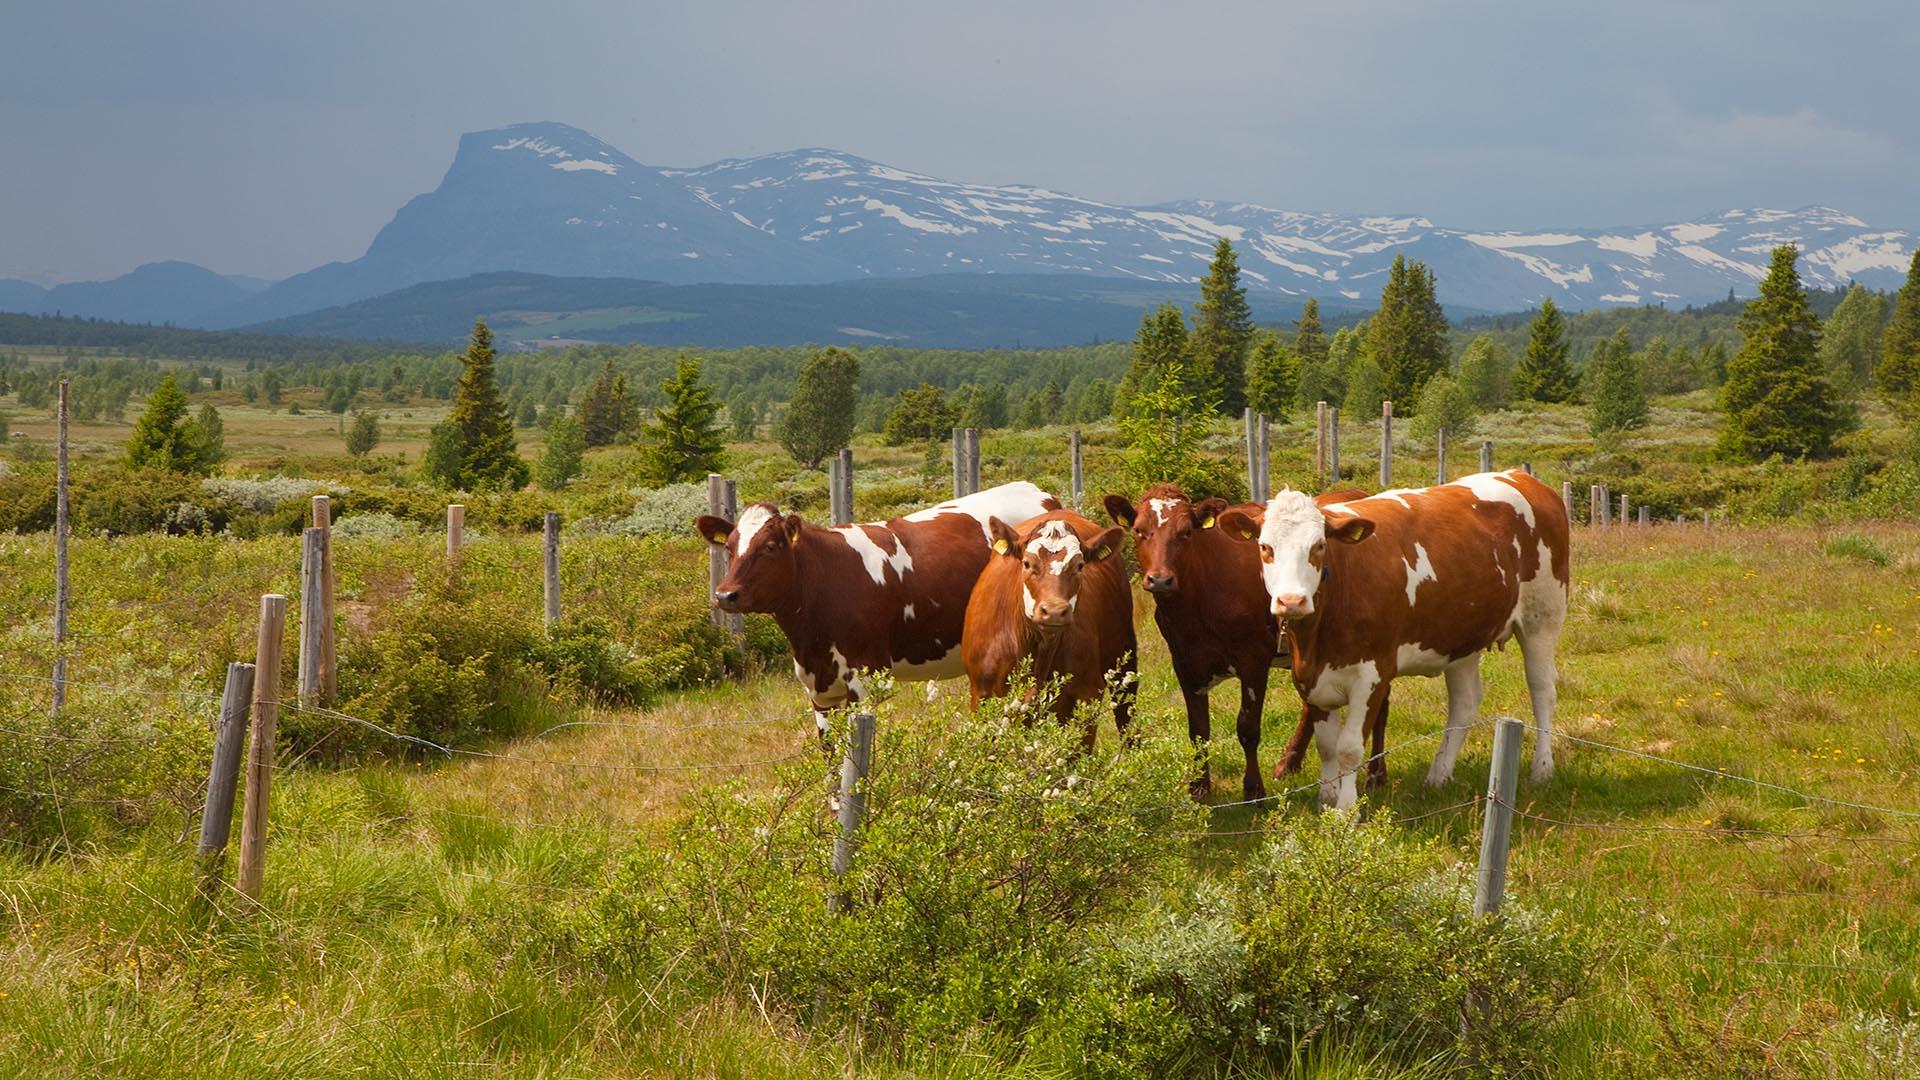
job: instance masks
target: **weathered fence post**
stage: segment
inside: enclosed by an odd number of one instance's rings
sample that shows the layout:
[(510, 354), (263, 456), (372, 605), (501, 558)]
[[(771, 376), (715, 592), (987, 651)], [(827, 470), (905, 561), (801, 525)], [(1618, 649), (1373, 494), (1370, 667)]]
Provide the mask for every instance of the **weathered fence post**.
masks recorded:
[(303, 531), (300, 612), (297, 665), (297, 700), (302, 706), (320, 704), (320, 677), (322, 641), (321, 622), (324, 617), (324, 602), (321, 597), (324, 586), (321, 529), (309, 527)]
[(1588, 515), (1587, 521), (1590, 526), (1598, 525), (1600, 520), (1600, 486), (1596, 484), (1589, 484), (1589, 492)]
[[(738, 491), (737, 482), (732, 479), (724, 479), (722, 487), (722, 516), (729, 521), (737, 521), (739, 513)], [(724, 627), (737, 643), (744, 636), (744, 614), (737, 612), (731, 612), (724, 615)], [(724, 550), (722, 553), (724, 567)]]
[(1261, 478), (1260, 487), (1260, 501), (1265, 503), (1272, 495), (1271, 471), (1271, 427), (1270, 418), (1262, 412), (1258, 417), (1259, 433), (1259, 454)]
[(1484, 473), (1493, 471), (1493, 440), (1482, 440), (1480, 447), (1480, 462), (1479, 471)]
[(276, 727), (280, 703), (279, 674), (287, 597), (276, 593), (261, 596), (254, 679), (251, 726), (237, 891), (249, 900), (257, 899), (263, 880), (270, 782), (274, 764)]
[(1503, 902), (1512, 824), (1512, 814), (1524, 724), (1515, 717), (1502, 717), (1495, 721), (1495, 735), (1473, 909), (1475, 916), (1496, 914)]
[(843, 520), (838, 524), (851, 524), (855, 521), (854, 498), (854, 460), (852, 451), (849, 447), (839, 450), (838, 459), (840, 463), (841, 505)]
[(55, 556), (56, 567), (54, 629), (55, 654), (52, 677), (51, 713), (57, 714), (65, 702), (67, 662), (66, 651), (70, 589), (68, 544), (70, 528), (68, 423), (69, 419), (69, 380), (62, 378), (58, 386), (57, 433)]
[(1446, 460), (1448, 448), (1448, 430), (1443, 427), (1438, 430), (1436, 441), (1436, 485), (1444, 485), (1447, 481), (1447, 475)]
[(561, 517), (558, 512), (548, 511), (543, 516), (543, 622), (545, 628), (550, 634), (554, 626), (561, 621), (559, 558)]
[(1392, 486), (1392, 431), (1393, 413), (1391, 400), (1382, 400), (1382, 417), (1379, 480), (1381, 490), (1389, 490)]
[(1325, 490), (1328, 485), (1328, 402), (1319, 399), (1316, 403), (1315, 414), (1315, 459), (1316, 491)]
[(965, 437), (967, 468), (967, 494), (979, 492), (981, 485), (981, 461), (980, 432), (978, 428), (968, 427), (965, 431)]
[(1597, 523), (1605, 528), (1612, 525), (1612, 497), (1609, 485), (1602, 483), (1600, 487), (1600, 515)]
[(836, 912), (844, 910), (848, 902), (847, 894), (837, 886), (850, 869), (859, 829), (864, 815), (865, 793), (863, 783), (870, 769), (876, 717), (868, 711), (855, 714), (852, 739), (841, 767), (838, 792), (838, 816), (840, 832), (835, 841), (832, 860), (832, 871), (836, 884), (835, 892), (829, 899), (829, 909)]
[(1568, 523), (1571, 524), (1574, 520), (1572, 484), (1570, 480), (1563, 480), (1561, 486), (1561, 494)]
[(1645, 527), (1650, 525), (1650, 512), (1649, 507), (1643, 504), (1638, 509), (1638, 525)]
[(837, 454), (828, 460), (829, 508), (829, 525), (838, 526), (846, 523), (841, 503), (842, 495), (841, 473), (843, 466), (843, 459)]
[[(709, 564), (709, 602), (713, 601), (727, 570), (727, 553), (722, 545), (708, 544)], [(733, 517), (724, 514), (725, 492), (725, 478), (719, 473), (708, 473), (707, 478), (707, 510), (710, 515), (727, 517), (728, 521), (735, 521)], [(726, 615), (716, 603), (711, 610), (710, 618), (714, 625), (723, 629), (727, 627)]]
[(1629, 506), (1629, 497), (1625, 492), (1619, 496), (1618, 509), (1618, 519), (1617, 524), (1621, 527), (1625, 527), (1630, 523)]
[(210, 770), (198, 848), (199, 898), (203, 903), (214, 897), (223, 870), (224, 856), (229, 839), (242, 749), (244, 743), (254, 680), (254, 664), (229, 663)]
[(965, 429), (956, 427), (951, 430), (952, 448), (952, 497), (957, 499), (966, 495), (967, 462)]
[(1336, 486), (1339, 482), (1341, 477), (1340, 463), (1339, 407), (1330, 407), (1328, 429), (1328, 455), (1329, 483)]
[(1074, 429), (1070, 434), (1071, 474), (1071, 491), (1072, 505), (1076, 510), (1083, 506), (1084, 482), (1082, 437), (1079, 429)]
[(450, 562), (458, 560), (463, 541), (465, 508), (463, 504), (448, 504), (447, 509), (447, 557)]
[(335, 620), (337, 584), (331, 549), (331, 515), (330, 498), (324, 494), (312, 497), (313, 526), (321, 531), (321, 571), (322, 577), (320, 619), (320, 659), (318, 689), (320, 702), (332, 705), (337, 695), (337, 650)]

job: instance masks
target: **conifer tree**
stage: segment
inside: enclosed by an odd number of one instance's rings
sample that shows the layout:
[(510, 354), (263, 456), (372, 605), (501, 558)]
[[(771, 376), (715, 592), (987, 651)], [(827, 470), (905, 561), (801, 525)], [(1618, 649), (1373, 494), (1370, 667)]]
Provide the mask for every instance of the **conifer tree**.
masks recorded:
[(1729, 363), (1720, 402), (1726, 415), (1719, 446), (1729, 457), (1755, 462), (1774, 454), (1795, 458), (1826, 456), (1845, 422), (1819, 364), (1819, 325), (1802, 288), (1796, 267), (1797, 251), (1791, 244), (1774, 248), (1770, 268), (1757, 297), (1746, 305), (1739, 318), (1742, 347)]
[(200, 422), (188, 417), (188, 400), (172, 373), (167, 373), (149, 397), (144, 412), (137, 420), (127, 444), (126, 459), (129, 466), (203, 475), (210, 473), (224, 452), (222, 445), (210, 446)]
[(1408, 261), (1403, 254), (1396, 256), (1382, 293), (1380, 306), (1370, 322), (1365, 346), (1383, 374), (1385, 395), (1413, 409), (1420, 389), (1428, 378), (1447, 370), (1449, 355), (1447, 321), (1436, 299), (1433, 275), (1423, 262)]
[(1645, 426), (1648, 408), (1640, 360), (1633, 352), (1626, 328), (1621, 327), (1597, 349), (1586, 370), (1585, 380), (1589, 389), (1588, 419), (1590, 432), (1597, 437), (1609, 436)]
[(1574, 375), (1570, 363), (1565, 319), (1550, 298), (1543, 301), (1538, 313), (1530, 325), (1528, 345), (1514, 374), (1514, 391), (1520, 398), (1547, 403), (1567, 402), (1573, 398), (1575, 389)]
[(818, 468), (825, 457), (848, 445), (856, 421), (860, 364), (854, 353), (842, 347), (828, 347), (815, 352), (802, 367), (791, 401), (776, 425), (776, 438), (797, 462), (808, 468)]
[(1295, 334), (1291, 346), (1291, 351), (1297, 363), (1302, 366), (1322, 362), (1328, 358), (1329, 342), (1322, 328), (1318, 300), (1310, 297), (1305, 300), (1301, 316), (1295, 323)]
[(378, 419), (376, 414), (363, 410), (357, 410), (353, 415), (353, 420), (345, 436), (345, 448), (351, 456), (360, 457), (370, 453), (378, 443), (380, 435)]
[(1823, 326), (1821, 334), (1820, 358), (1823, 371), (1839, 399), (1846, 400), (1855, 397), (1870, 381), (1879, 362), (1886, 314), (1884, 297), (1854, 282)]
[(1201, 280), (1202, 297), (1196, 309), (1195, 326), (1191, 344), (1192, 376), (1196, 386), (1203, 382), (1209, 383), (1220, 409), (1231, 416), (1240, 413), (1244, 405), (1245, 359), (1253, 334), (1253, 323), (1244, 288), (1240, 284), (1237, 258), (1230, 242), (1224, 237), (1217, 242), (1207, 276)]
[(888, 414), (882, 432), (884, 441), (891, 446), (947, 438), (955, 426), (978, 426), (962, 424), (962, 418), (949, 401), (944, 390), (924, 382), (917, 387), (902, 389)]
[(584, 426), (576, 417), (559, 416), (549, 425), (546, 445), (536, 470), (539, 485), (546, 491), (560, 491), (582, 471), (586, 446)]
[(658, 486), (702, 478), (719, 470), (725, 441), (717, 421), (720, 405), (701, 380), (702, 361), (682, 354), (677, 363), (675, 376), (660, 384), (663, 401), (642, 434), (641, 471), (646, 482)]
[(483, 320), (476, 319), (455, 392), (453, 407), (448, 419), (431, 431), (427, 464), (428, 474), (443, 486), (464, 490), (497, 489), (516, 490), (528, 484), (531, 469), (518, 455), (513, 427), (495, 380), (493, 337)]
[(1920, 250), (1915, 251), (1905, 283), (1895, 295), (1892, 317), (1883, 334), (1880, 357), (1874, 379), (1884, 396), (1910, 420), (1920, 421)]
[(1503, 408), (1512, 397), (1513, 359), (1509, 350), (1489, 335), (1482, 334), (1474, 337), (1460, 358), (1458, 381), (1460, 389), (1476, 407), (1490, 409)]
[(1181, 368), (1186, 399), (1198, 399), (1202, 388), (1194, 379), (1188, 367), (1189, 337), (1185, 320), (1178, 308), (1169, 302), (1144, 316), (1134, 342), (1132, 360), (1115, 393), (1114, 410), (1116, 417), (1124, 418), (1130, 414), (1132, 398), (1147, 387), (1158, 385), (1160, 373), (1177, 365)]
[(1064, 404), (1062, 392), (1057, 382), (1050, 381), (1041, 388), (1029, 394), (1022, 403), (1019, 427), (1030, 430), (1061, 421)]
[(212, 402), (203, 404), (196, 417), (201, 450), (200, 463), (209, 472), (225, 461), (228, 455), (224, 443), (224, 421), (217, 407)]
[(623, 441), (632, 434), (636, 412), (630, 399), (625, 375), (616, 371), (612, 360), (607, 360), (579, 404), (578, 415), (589, 447), (607, 446)]
[(1270, 331), (1263, 331), (1257, 335), (1249, 355), (1245, 398), (1247, 405), (1279, 422), (1287, 420), (1298, 387), (1299, 366), (1293, 353)]

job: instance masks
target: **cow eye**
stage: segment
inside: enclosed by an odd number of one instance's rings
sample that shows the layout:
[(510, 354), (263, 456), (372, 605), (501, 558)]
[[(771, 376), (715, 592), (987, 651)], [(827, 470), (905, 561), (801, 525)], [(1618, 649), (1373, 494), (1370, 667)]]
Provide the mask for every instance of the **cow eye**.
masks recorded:
[(1265, 543), (1260, 543), (1259, 547), (1261, 562), (1271, 564), (1274, 560), (1274, 555), (1272, 547)]

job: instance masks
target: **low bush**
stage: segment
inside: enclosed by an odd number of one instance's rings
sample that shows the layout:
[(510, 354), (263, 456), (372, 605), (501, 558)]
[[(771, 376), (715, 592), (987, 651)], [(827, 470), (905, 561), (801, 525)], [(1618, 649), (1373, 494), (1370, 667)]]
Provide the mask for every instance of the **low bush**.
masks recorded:
[(0, 710), (7, 718), (0, 732), (0, 836), (34, 847), (74, 846), (123, 828), (158, 822), (193, 824), (203, 794), (217, 702), (186, 696), (157, 699), (139, 710), (129, 710), (123, 696), (91, 694), (76, 686), (57, 716), (47, 715), (48, 684), (24, 681), (0, 685)]

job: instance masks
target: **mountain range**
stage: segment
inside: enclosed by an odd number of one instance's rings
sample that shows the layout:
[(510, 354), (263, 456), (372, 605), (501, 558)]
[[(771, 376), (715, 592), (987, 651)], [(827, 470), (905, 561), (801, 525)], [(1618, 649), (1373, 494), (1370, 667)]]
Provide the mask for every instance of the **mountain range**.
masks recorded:
[[(113, 282), (58, 286), (38, 299), (39, 309), (211, 327), (249, 326), (301, 316), (302, 331), (388, 337), (409, 303), (469, 304), (500, 291), (500, 281), (420, 292), (413, 287), (505, 272), (555, 280), (516, 279), (516, 304), (536, 292), (543, 307), (507, 309), (533, 315), (602, 311), (598, 334), (624, 340), (682, 333), (689, 344), (752, 338), (753, 300), (819, 308), (800, 323), (832, 330), (857, 313), (853, 332), (926, 344), (948, 344), (940, 318), (912, 318), (911, 303), (961, 300), (958, 322), (993, 316), (997, 309), (969, 307), (991, 297), (1099, 294), (1112, 303), (1178, 292), (1204, 272), (1218, 238), (1233, 240), (1248, 289), (1288, 308), (1308, 296), (1369, 307), (1396, 255), (1424, 260), (1435, 272), (1440, 299), (1452, 310), (1517, 311), (1550, 297), (1565, 307), (1704, 303), (1752, 291), (1775, 244), (1797, 242), (1807, 285), (1895, 287), (1903, 277), (1916, 233), (1871, 225), (1831, 208), (1725, 210), (1690, 220), (1628, 227), (1509, 231), (1450, 228), (1414, 214), (1310, 213), (1207, 200), (1129, 208), (1034, 186), (972, 184), (915, 173), (833, 150), (803, 149), (682, 169), (645, 165), (588, 133), (559, 123), (533, 123), (465, 134), (440, 186), (405, 203), (357, 260), (327, 264), (265, 287), (176, 263), (151, 264)], [(818, 286), (938, 278), (949, 282), (888, 293), (869, 288), (727, 295), (713, 286)], [(1000, 336), (1039, 339), (1075, 320), (1048, 325), (1045, 304)], [(0, 283), (0, 307), (20, 302), (21, 283)], [(608, 310), (642, 311), (628, 336)], [(962, 288), (950, 279), (989, 275)]]

